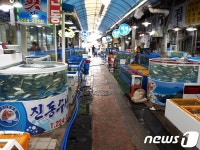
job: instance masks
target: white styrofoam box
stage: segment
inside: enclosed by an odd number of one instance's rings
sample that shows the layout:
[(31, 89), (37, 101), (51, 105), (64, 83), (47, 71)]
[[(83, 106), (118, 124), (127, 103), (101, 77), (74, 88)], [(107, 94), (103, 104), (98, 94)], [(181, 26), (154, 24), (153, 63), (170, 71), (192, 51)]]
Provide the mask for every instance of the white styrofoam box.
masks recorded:
[(130, 60), (130, 64), (131, 63), (135, 60), (131, 58)]
[(68, 87), (68, 92), (69, 104), (73, 104), (76, 96), (77, 90), (77, 86), (72, 86)]
[[(178, 106), (175, 104), (169, 99), (167, 99), (166, 102), (165, 110), (165, 114), (166, 118), (178, 128), (183, 134), (189, 131), (198, 131), (196, 132), (200, 133), (200, 122), (190, 115), (183, 110)], [(196, 146), (196, 147), (200, 149), (200, 140), (199, 140)]]
[(82, 54), (83, 58), (88, 58), (88, 54)]
[(78, 71), (68, 71), (67, 76), (67, 82), (68, 86), (77, 86), (78, 84)]
[(0, 55), (0, 68), (3, 67), (4, 67), (15, 64), (20, 63), (23, 61), (22, 53), (15, 53), (11, 54), (4, 54)]
[(126, 63), (126, 59), (120, 59), (120, 64), (125, 64)]
[(142, 81), (143, 77), (140, 75), (131, 75), (132, 78), (131, 83), (133, 85), (141, 85), (142, 87)]

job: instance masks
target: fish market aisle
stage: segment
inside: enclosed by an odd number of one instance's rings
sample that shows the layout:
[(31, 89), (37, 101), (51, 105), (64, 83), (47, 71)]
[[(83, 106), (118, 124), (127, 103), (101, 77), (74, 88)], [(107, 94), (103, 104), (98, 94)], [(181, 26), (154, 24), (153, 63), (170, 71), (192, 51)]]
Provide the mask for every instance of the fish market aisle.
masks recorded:
[(143, 142), (145, 137), (147, 133), (143, 126), (140, 125), (130, 108), (126, 100), (127, 98), (122, 93), (116, 81), (112, 75), (108, 70), (105, 65), (103, 65), (100, 57), (91, 58), (90, 68), (90, 72), (93, 77), (93, 101), (91, 105), (90, 104), (90, 109), (92, 117), (92, 150), (134, 150), (138, 149), (143, 150), (147, 149), (150, 150), (155, 150), (158, 148), (152, 144), (145, 145)]

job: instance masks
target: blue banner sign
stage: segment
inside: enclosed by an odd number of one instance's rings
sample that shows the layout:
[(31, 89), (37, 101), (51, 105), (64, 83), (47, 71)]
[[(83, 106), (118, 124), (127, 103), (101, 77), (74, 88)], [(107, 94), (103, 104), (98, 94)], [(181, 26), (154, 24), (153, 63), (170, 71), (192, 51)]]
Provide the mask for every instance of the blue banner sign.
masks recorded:
[(124, 23), (125, 24), (121, 24), (119, 28), (120, 34), (120, 35), (125, 36), (129, 34), (131, 30), (130, 26), (129, 25)]
[(109, 35), (106, 36), (106, 41), (110, 41), (111, 40), (111, 36)]
[(114, 38), (119, 38), (120, 37), (120, 33), (119, 29), (114, 29), (112, 32), (113, 39)]
[(23, 6), (23, 7), (18, 9), (18, 22), (21, 23), (25, 23), (42, 24), (47, 24), (47, 1), (45, 0), (22, 0), (21, 2)]

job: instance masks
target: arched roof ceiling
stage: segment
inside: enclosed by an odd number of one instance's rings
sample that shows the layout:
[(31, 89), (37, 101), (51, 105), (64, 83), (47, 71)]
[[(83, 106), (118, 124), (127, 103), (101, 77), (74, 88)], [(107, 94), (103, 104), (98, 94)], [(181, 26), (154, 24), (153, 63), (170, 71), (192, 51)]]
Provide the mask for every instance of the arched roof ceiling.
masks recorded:
[(116, 23), (121, 19), (131, 10), (139, 4), (148, 0), (111, 0), (109, 5), (107, 6), (102, 4), (101, 0), (63, 0), (63, 4), (66, 5), (72, 5), (76, 11), (78, 19), (79, 19), (82, 30), (87, 31), (92, 31), (97, 30), (103, 33), (104, 33), (108, 30)]

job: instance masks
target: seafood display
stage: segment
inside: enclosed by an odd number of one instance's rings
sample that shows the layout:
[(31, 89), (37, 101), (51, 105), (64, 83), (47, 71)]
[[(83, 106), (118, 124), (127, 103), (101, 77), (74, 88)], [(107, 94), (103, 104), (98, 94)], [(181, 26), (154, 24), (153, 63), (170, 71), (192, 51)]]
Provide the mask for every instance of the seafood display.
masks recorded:
[(86, 53), (85, 49), (81, 50), (74, 50), (76, 56), (82, 56), (82, 54), (86, 54)]
[(148, 53), (150, 54), (146, 53), (148, 54), (140, 54), (139, 57), (139, 62), (137, 62), (141, 65), (146, 67), (147, 69), (149, 66), (149, 59), (153, 58), (157, 58), (160, 57), (160, 53)]
[(124, 59), (128, 60), (134, 57), (134, 53), (122, 51), (118, 52), (116, 52), (117, 58), (118, 59)]
[(58, 95), (66, 91), (67, 87), (67, 65), (63, 63), (53, 62), (49, 62), (45, 61), (47, 62), (38, 62), (31, 64), (22, 64), (14, 66), (13, 66), (3, 69), (0, 70), (0, 101), (25, 101), (41, 99), (49, 97)]
[(196, 83), (198, 78), (198, 74), (199, 64), (195, 64), (179, 63), (180, 64), (174, 63), (175, 64), (169, 63), (158, 63), (150, 61), (149, 68), (149, 77), (156, 80), (166, 82), (175, 82), (192, 83)]
[(199, 74), (198, 73), (200, 64), (195, 62), (195, 63), (183, 61), (183, 59), (161, 58), (153, 58), (155, 59), (150, 59), (149, 64), (149, 74), (147, 92), (148, 99), (152, 102), (160, 105), (165, 106), (166, 102), (166, 99), (173, 98), (182, 98), (183, 96), (183, 91), (185, 82), (186, 83), (197, 83)]

